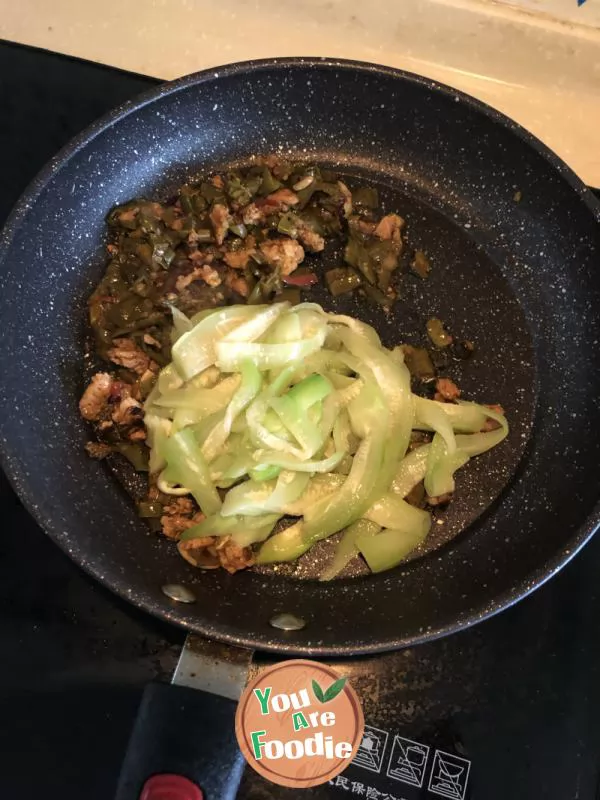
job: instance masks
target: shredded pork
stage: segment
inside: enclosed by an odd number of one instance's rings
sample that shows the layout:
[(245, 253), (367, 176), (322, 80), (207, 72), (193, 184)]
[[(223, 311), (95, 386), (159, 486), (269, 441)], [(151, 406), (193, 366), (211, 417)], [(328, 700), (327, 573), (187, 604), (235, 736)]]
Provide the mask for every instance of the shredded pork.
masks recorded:
[(93, 376), (90, 383), (85, 390), (79, 404), (80, 413), (83, 418), (89, 421), (96, 421), (100, 419), (107, 406), (113, 384), (113, 380), (109, 374), (101, 371)]
[(435, 387), (436, 389), (434, 399), (443, 402), (455, 402), (461, 395), (461, 391), (457, 385), (449, 378), (443, 377), (437, 379)]
[(290, 238), (282, 238), (275, 240), (268, 240), (260, 244), (260, 250), (265, 259), (267, 264), (275, 268), (284, 276), (290, 275), (304, 259), (304, 250), (298, 242)]
[(141, 375), (148, 370), (154, 372), (158, 370), (158, 365), (145, 353), (140, 349), (132, 339), (126, 338), (113, 339), (113, 347), (108, 350), (108, 358), (114, 363), (125, 368), (130, 370), (136, 374)]

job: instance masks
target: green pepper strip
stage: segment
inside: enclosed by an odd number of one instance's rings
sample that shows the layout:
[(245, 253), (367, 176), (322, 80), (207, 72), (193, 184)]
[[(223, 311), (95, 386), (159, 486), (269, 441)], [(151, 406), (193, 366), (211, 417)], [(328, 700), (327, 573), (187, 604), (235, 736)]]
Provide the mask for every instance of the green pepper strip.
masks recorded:
[(193, 432), (189, 429), (184, 429), (168, 438), (163, 444), (163, 449), (166, 460), (169, 477), (179, 484), (188, 488), (203, 512), (207, 515), (216, 513), (221, 507), (221, 501), (219, 495), (210, 478), (210, 472)]
[(272, 433), (264, 424), (265, 418), (271, 399), (284, 391), (291, 381), (297, 369), (295, 364), (284, 368), (271, 384), (262, 390), (249, 406), (246, 411), (246, 417), (250, 438), (255, 447), (265, 447), (288, 452), (290, 448), (290, 443)]
[(410, 375), (405, 365), (394, 362), (386, 353), (380, 350), (364, 336), (354, 331), (346, 330), (338, 334), (349, 351), (361, 361), (359, 372), (368, 380), (371, 374), (375, 377), (389, 411), (389, 423), (384, 435), (386, 441), (382, 466), (374, 492), (373, 500), (388, 489), (397, 470), (400, 461), (408, 447), (414, 416), (414, 410), (410, 385)]
[(250, 478), (256, 481), (267, 481), (276, 478), (280, 473), (282, 468), (275, 465), (266, 465), (247, 470)]
[(227, 494), (221, 510), (221, 516), (245, 515), (253, 517), (260, 516), (266, 513), (277, 513), (282, 514), (285, 506), (295, 501), (304, 492), (310, 479), (308, 474), (283, 471), (279, 476), (276, 481), (258, 482), (251, 480), (245, 481), (232, 488)]
[(365, 386), (362, 393), (367, 421), (365, 425), (370, 430), (361, 443), (354, 458), (350, 473), (339, 490), (332, 496), (326, 497), (306, 510), (304, 521), (270, 538), (260, 550), (257, 559), (259, 563), (293, 560), (306, 551), (318, 540), (325, 538), (358, 518), (368, 507), (381, 470), (388, 429), (387, 421), (388, 410), (378, 385), (373, 383)]
[(302, 449), (302, 456), (309, 459), (324, 445), (324, 436), (318, 425), (310, 420), (307, 413), (310, 408), (319, 403), (333, 391), (333, 387), (329, 381), (319, 374), (315, 374), (306, 378), (290, 389), (286, 395), (272, 399), (270, 405), (278, 416), (283, 424), (287, 428), (297, 441)]
[(231, 342), (217, 342), (215, 346), (217, 357), (216, 362), (220, 369), (227, 372), (238, 371), (241, 363), (244, 359), (251, 359), (261, 371), (284, 367), (291, 363), (301, 361), (321, 348), (325, 340), (326, 330), (324, 326), (311, 336), (300, 341), (283, 344), (274, 344)]
[(188, 380), (215, 363), (215, 343), (236, 327), (255, 315), (256, 307), (240, 306), (231, 306), (223, 309), (216, 309), (201, 318), (193, 328), (181, 336), (174, 345), (172, 351), (173, 362), (181, 377)]
[(330, 580), (342, 571), (349, 562), (359, 554), (359, 552), (356, 542), (358, 536), (366, 537), (378, 534), (381, 529), (379, 525), (366, 519), (359, 519), (345, 530), (336, 550), (334, 557), (330, 564), (324, 569), (319, 577), (320, 580), (325, 581)]
[(430, 497), (435, 497), (453, 492), (455, 488), (454, 473), (468, 461), (469, 457), (466, 453), (459, 450), (449, 451), (448, 446), (441, 434), (436, 433), (430, 446), (425, 477), (425, 490)]
[(356, 539), (357, 546), (373, 573), (391, 569), (405, 559), (426, 537), (429, 530), (429, 521), (422, 517), (420, 522), (411, 531), (391, 529), (386, 529), (374, 536), (359, 535)]
[(226, 409), (224, 418), (215, 425), (205, 440), (202, 445), (202, 453), (209, 464), (217, 455), (229, 436), (233, 423), (238, 415), (251, 403), (258, 394), (262, 385), (262, 375), (251, 361), (245, 360), (240, 365), (241, 383)]
[(330, 292), (335, 297), (351, 291), (361, 286), (362, 282), (361, 278), (353, 271), (349, 269), (340, 268), (336, 268), (325, 273), (325, 278)]
[[(351, 354), (359, 359), (358, 372), (368, 381), (372, 375), (377, 380), (375, 385), (367, 383), (361, 394), (365, 399), (365, 412), (363, 423), (366, 435), (356, 453), (350, 473), (340, 491), (307, 510), (303, 526), (292, 533), (285, 531), (269, 540), (261, 549), (258, 560), (263, 563), (279, 560), (292, 560), (298, 557), (298, 536), (303, 540), (304, 552), (318, 540), (325, 538), (358, 518), (383, 492), (387, 491), (397, 470), (399, 461), (408, 447), (414, 414), (410, 390), (410, 375), (404, 365), (396, 363), (380, 350), (355, 325), (354, 330), (341, 330), (338, 336)], [(285, 539), (277, 539), (285, 534)]]

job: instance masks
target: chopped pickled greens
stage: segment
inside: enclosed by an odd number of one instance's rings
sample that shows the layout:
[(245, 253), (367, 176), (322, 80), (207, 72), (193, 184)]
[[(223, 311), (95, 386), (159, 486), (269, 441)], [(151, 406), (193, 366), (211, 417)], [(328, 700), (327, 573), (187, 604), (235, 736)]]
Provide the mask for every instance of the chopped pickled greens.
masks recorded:
[(411, 269), (420, 277), (424, 279), (428, 277), (431, 267), (429, 260), (422, 250), (416, 250), (411, 265)]
[(338, 268), (329, 271), (325, 273), (325, 279), (328, 287), (332, 295), (336, 297), (352, 291), (362, 285), (362, 281), (359, 275), (351, 269)]
[(436, 372), (429, 352), (424, 348), (410, 346), (405, 344), (402, 348), (403, 355), (407, 366), (412, 376), (424, 381), (429, 381), (435, 378)]
[(427, 334), (434, 345), (439, 348), (445, 348), (452, 344), (453, 338), (446, 330), (442, 321), (436, 318), (432, 318), (426, 323)]

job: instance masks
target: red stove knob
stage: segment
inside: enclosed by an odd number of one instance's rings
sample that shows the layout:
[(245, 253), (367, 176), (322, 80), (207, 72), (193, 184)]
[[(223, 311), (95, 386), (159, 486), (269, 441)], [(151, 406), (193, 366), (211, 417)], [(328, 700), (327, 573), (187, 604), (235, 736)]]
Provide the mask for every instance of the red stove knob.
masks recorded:
[(148, 779), (144, 785), (140, 796), (140, 800), (204, 800), (204, 795), (200, 788), (194, 783), (188, 779), (182, 776), (174, 774), (159, 774)]

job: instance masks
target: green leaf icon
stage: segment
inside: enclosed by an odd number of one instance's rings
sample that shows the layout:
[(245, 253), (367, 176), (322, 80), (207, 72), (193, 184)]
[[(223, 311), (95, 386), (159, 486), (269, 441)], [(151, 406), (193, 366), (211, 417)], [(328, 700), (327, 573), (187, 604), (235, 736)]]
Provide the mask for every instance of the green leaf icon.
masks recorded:
[(345, 677), (337, 680), (326, 690), (324, 694), (324, 698), (323, 702), (328, 702), (334, 699), (343, 689), (347, 679)]
[(326, 703), (332, 700), (342, 691), (347, 679), (345, 677), (335, 680), (324, 693), (322, 689), (315, 679), (312, 680), (312, 686), (313, 692), (318, 701), (322, 703)]
[(324, 703), (325, 701), (325, 697), (323, 692), (320, 686), (314, 678), (312, 681), (312, 688), (316, 698), (319, 702)]

